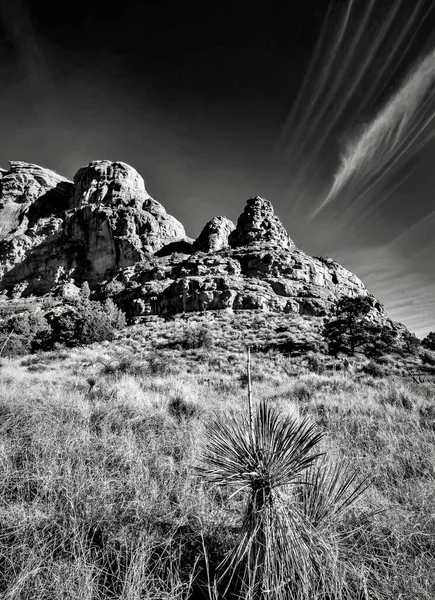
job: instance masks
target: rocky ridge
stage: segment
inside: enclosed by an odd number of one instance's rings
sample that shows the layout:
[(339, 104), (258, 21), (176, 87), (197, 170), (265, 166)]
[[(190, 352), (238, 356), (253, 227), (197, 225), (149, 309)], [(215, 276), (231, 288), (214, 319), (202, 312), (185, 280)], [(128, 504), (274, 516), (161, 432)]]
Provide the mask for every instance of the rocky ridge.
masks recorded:
[(69, 286), (79, 286), (86, 280), (97, 295), (113, 297), (133, 320), (155, 315), (168, 315), (186, 312), (218, 310), (252, 310), (318, 317), (327, 317), (337, 300), (344, 295), (363, 295), (371, 298), (373, 318), (380, 321), (387, 318), (383, 308), (356, 276), (331, 259), (310, 257), (295, 246), (268, 200), (258, 197), (249, 199), (236, 224), (222, 216), (214, 217), (195, 240), (187, 238), (182, 224), (166, 212), (163, 206), (148, 194), (143, 178), (126, 163), (100, 160), (80, 169), (71, 181), (48, 169), (22, 162), (11, 162), (9, 170), (0, 171), (0, 287), (8, 296), (55, 294)]

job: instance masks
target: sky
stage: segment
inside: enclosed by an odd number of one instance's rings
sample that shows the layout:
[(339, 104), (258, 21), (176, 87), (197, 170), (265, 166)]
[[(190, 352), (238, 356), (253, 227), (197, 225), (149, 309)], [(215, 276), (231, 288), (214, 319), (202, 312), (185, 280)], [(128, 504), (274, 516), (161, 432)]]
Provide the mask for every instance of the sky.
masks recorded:
[(9, 160), (23, 160), (51, 168), (71, 178), (79, 168), (96, 159), (120, 160), (134, 166), (145, 179), (147, 191), (185, 225), (188, 236), (197, 237), (207, 221), (219, 214), (236, 221), (249, 197), (259, 195), (270, 200), (296, 245), (312, 256), (330, 256), (358, 275), (384, 305), (391, 318), (402, 322), (420, 338), (435, 328), (435, 118), (435, 0), (306, 0), (289, 4), (244, 2), (191, 4), (184, 2), (125, 0), (115, 6), (99, 0), (77, 0), (58, 9), (36, 0), (0, 0), (0, 166), (7, 167)]

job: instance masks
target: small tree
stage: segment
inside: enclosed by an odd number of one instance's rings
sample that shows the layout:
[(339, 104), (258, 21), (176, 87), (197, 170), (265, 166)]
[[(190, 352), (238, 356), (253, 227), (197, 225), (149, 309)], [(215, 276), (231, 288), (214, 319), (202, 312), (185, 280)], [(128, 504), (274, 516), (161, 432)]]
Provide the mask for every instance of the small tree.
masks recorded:
[(420, 340), (413, 334), (407, 331), (402, 335), (403, 351), (407, 354), (416, 354), (417, 350), (420, 345)]
[(385, 326), (375, 325), (368, 325), (366, 332), (366, 338), (364, 350), (366, 356), (373, 359), (378, 358), (390, 351), (397, 349), (396, 345), (398, 339), (398, 335), (396, 331)]
[(328, 342), (329, 351), (333, 354), (337, 354), (338, 352), (353, 353), (360, 348), (368, 341), (368, 322), (366, 318), (372, 308), (369, 298), (363, 296), (353, 297), (346, 296), (339, 300), (336, 307), (335, 318), (325, 324), (324, 334)]
[(435, 331), (432, 331), (428, 333), (428, 334), (422, 341), (422, 346), (427, 349), (430, 350), (435, 351)]

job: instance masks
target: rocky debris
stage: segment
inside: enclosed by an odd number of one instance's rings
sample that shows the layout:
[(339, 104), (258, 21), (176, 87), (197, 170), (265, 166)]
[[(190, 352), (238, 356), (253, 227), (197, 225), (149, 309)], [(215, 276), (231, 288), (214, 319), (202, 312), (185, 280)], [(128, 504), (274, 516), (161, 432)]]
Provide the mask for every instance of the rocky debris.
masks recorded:
[(255, 244), (272, 244), (286, 249), (294, 246), (294, 244), (277, 216), (275, 216), (273, 207), (270, 201), (257, 196), (248, 200), (245, 209), (238, 219), (236, 229), (229, 235), (229, 243), (232, 248)]
[(229, 245), (228, 238), (231, 232), (235, 231), (235, 226), (232, 221), (223, 216), (216, 216), (206, 224), (195, 243), (195, 250), (203, 252), (215, 252), (227, 247)]

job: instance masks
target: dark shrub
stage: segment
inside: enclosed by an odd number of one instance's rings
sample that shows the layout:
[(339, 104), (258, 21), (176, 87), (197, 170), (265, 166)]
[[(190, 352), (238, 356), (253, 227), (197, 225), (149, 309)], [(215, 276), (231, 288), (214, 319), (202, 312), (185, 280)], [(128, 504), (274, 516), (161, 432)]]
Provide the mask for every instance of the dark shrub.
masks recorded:
[(212, 345), (212, 337), (209, 330), (204, 326), (203, 327), (193, 328), (188, 328), (185, 333), (184, 338), (181, 343), (182, 347), (185, 349), (193, 349), (204, 348), (209, 349)]
[(41, 311), (30, 312), (26, 311), (18, 314), (14, 314), (5, 319), (0, 326), (0, 351), (1, 355), (10, 357), (21, 356), (28, 353), (32, 350), (36, 350), (40, 348), (40, 340), (47, 336), (50, 330), (48, 323)]
[(422, 362), (424, 365), (435, 366), (435, 353), (432, 352), (427, 350), (424, 350), (421, 354), (421, 358)]
[(52, 333), (46, 341), (46, 348), (52, 347), (56, 342), (71, 346), (88, 344), (107, 340), (110, 341), (114, 340), (116, 330), (125, 326), (125, 317), (122, 311), (115, 306), (113, 301), (109, 300), (102, 304), (96, 301), (92, 301), (85, 299), (81, 299), (67, 311), (59, 315), (52, 315), (51, 322)]
[(30, 346), (29, 339), (25, 336), (11, 332), (9, 333), (0, 333), (0, 356), (4, 357), (13, 358), (25, 355), (30, 352)]
[(175, 417), (179, 419), (184, 418), (190, 418), (195, 416), (198, 411), (197, 407), (193, 403), (186, 401), (180, 396), (177, 396), (170, 399), (168, 405), (168, 410), (170, 415)]
[(297, 401), (302, 403), (310, 401), (312, 397), (314, 392), (313, 388), (311, 388), (305, 383), (301, 382), (296, 384), (292, 391), (292, 394)]
[(385, 392), (381, 397), (381, 402), (389, 404), (393, 406), (401, 407), (407, 410), (412, 410), (414, 403), (413, 399), (405, 390), (397, 389), (393, 387)]
[(422, 346), (428, 350), (435, 351), (435, 331), (431, 331), (422, 341)]
[(435, 431), (435, 404), (434, 404), (419, 408), (420, 424), (423, 428)]
[(312, 353), (313, 354), (308, 354), (307, 359), (307, 365), (309, 370), (315, 372), (313, 373), (322, 374), (325, 370), (325, 366), (323, 361), (318, 354)]
[(386, 374), (384, 369), (378, 364), (375, 361), (371, 360), (370, 362), (363, 366), (362, 371), (362, 372), (375, 378), (378, 378), (385, 377)]

